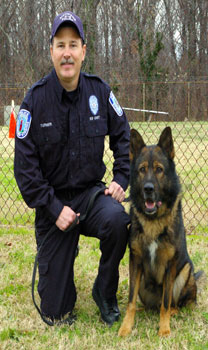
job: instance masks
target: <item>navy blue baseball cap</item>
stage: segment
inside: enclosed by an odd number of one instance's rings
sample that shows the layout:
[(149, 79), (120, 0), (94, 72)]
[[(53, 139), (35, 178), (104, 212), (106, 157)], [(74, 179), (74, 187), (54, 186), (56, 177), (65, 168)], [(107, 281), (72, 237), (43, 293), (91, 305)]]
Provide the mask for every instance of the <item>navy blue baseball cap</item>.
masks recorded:
[(56, 16), (53, 23), (51, 35), (51, 43), (55, 35), (60, 26), (64, 23), (69, 22), (67, 23), (72, 23), (76, 27), (81, 38), (84, 42), (84, 34), (83, 25), (81, 20), (78, 16), (73, 13), (69, 11), (66, 11)]

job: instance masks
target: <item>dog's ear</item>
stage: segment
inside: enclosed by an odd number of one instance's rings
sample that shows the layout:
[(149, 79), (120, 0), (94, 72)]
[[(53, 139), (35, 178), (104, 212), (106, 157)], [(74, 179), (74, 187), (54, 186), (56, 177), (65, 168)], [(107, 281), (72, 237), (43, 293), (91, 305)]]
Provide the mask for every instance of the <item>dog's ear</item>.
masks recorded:
[(170, 127), (166, 127), (162, 132), (159, 140), (158, 145), (160, 147), (165, 151), (170, 159), (173, 159), (175, 155), (173, 140), (172, 135), (171, 129)]
[(141, 150), (145, 145), (145, 144), (142, 137), (135, 129), (131, 129), (130, 134), (130, 149), (129, 153), (130, 161), (134, 160), (132, 159), (138, 156)]

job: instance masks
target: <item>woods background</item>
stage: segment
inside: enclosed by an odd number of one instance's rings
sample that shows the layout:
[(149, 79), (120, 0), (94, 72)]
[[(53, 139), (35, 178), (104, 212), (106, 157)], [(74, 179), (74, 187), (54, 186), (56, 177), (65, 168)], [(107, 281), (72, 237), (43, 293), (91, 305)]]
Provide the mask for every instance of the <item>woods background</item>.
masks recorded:
[[(163, 127), (168, 125), (172, 128), (177, 155), (176, 162), (184, 192), (183, 208), (188, 232), (207, 230), (208, 196), (207, 176), (208, 120), (208, 0), (202, 0), (88, 0), (35, 0), (0, 0), (0, 209), (0, 225), (32, 223), (31, 212), (24, 203), (17, 187), (13, 173), (14, 141), (8, 137), (8, 127), (10, 119), (11, 101), (14, 100), (16, 113), (28, 89), (34, 83), (50, 72), (52, 66), (49, 48), (52, 22), (57, 14), (67, 10), (73, 11), (80, 16), (83, 22), (87, 47), (87, 55), (83, 67), (84, 71), (98, 75), (110, 84), (122, 107), (161, 111), (167, 114), (126, 111), (128, 119), (144, 136), (147, 143), (154, 143)], [(106, 179), (110, 178), (110, 172), (112, 168), (112, 156), (107, 146), (105, 156), (107, 166)]]
[[(110, 84), (122, 106), (167, 111), (171, 120), (183, 120), (187, 118), (194, 120), (207, 120), (208, 95), (208, 0), (102, 0), (35, 0), (1, 0), (0, 7), (0, 124), (3, 125), (3, 109), (5, 105), (10, 105), (13, 98), (18, 106), (23, 98), (25, 93), (30, 86), (49, 72), (52, 67), (49, 50), (51, 26), (55, 15), (66, 10), (72, 10), (81, 17), (84, 25), (87, 48), (87, 55), (83, 70), (89, 73), (97, 74)], [(129, 119), (142, 118), (149, 118), (146, 116), (129, 112)], [(160, 120), (167, 117), (161, 115)]]

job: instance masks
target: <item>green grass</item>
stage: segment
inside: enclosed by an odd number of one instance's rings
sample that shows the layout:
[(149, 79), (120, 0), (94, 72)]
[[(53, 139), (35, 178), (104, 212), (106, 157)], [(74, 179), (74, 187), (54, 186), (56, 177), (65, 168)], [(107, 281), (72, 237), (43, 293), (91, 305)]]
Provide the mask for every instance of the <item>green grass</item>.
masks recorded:
[[(207, 284), (198, 297), (198, 306), (192, 310), (184, 309), (176, 316), (171, 319), (172, 335), (168, 338), (162, 339), (157, 336), (159, 318), (158, 314), (143, 311), (136, 314), (135, 325), (131, 336), (123, 339), (119, 338), (117, 334), (121, 321), (110, 328), (104, 326), (100, 319), (99, 312), (92, 299), (91, 294), (92, 286), (97, 273), (100, 254), (99, 249), (99, 241), (93, 238), (81, 237), (80, 242), (80, 252), (75, 264), (75, 278), (78, 295), (76, 310), (78, 318), (76, 323), (70, 328), (65, 326), (57, 327), (48, 327), (40, 319), (32, 303), (30, 290), (31, 286), (31, 277), (36, 248), (34, 232), (31, 228), (34, 221), (34, 211), (28, 208), (23, 201), (16, 184), (13, 174), (13, 164), (14, 140), (8, 139), (8, 128), (4, 127), (0, 129), (0, 229), (0, 350), (7, 350), (40, 350), (61, 350), (70, 349), (89, 350), (101, 349), (112, 350), (117, 349), (189, 350), (208, 350), (208, 317)], [(178, 172), (180, 176), (184, 194), (183, 203), (183, 209), (187, 233), (188, 249), (197, 270), (204, 269), (208, 276), (208, 228), (207, 224), (208, 172), (207, 160), (208, 138), (208, 123), (193, 122), (177, 123), (156, 123), (132, 123), (131, 127), (136, 128), (144, 137), (146, 143), (151, 144), (156, 143), (163, 128), (168, 125), (172, 127), (176, 153), (175, 159)], [(120, 280), (118, 292), (118, 300), (123, 318), (126, 309), (128, 294), (128, 248), (120, 266)], [(106, 141), (105, 161), (107, 166), (105, 181), (110, 184), (112, 173), (112, 154)], [(128, 204), (124, 205), (128, 211)]]
[[(100, 255), (98, 239), (80, 237), (80, 252), (75, 264), (75, 279), (78, 295), (75, 310), (78, 318), (73, 326), (48, 327), (41, 320), (32, 302), (31, 295), (31, 278), (36, 248), (34, 231), (31, 227), (34, 221), (34, 211), (27, 208), (22, 199), (13, 176), (13, 140), (7, 139), (8, 128), (1, 128), (0, 133), (0, 208), (0, 313), (0, 350), (63, 350), (67, 349), (80, 350), (115, 349), (144, 350), (208, 350), (208, 316), (207, 283), (203, 287), (202, 291), (198, 296), (198, 304), (193, 310), (186, 308), (171, 319), (171, 336), (167, 338), (159, 338), (157, 334), (158, 330), (159, 315), (155, 313), (142, 311), (136, 313), (135, 324), (131, 336), (123, 339), (118, 337), (117, 333), (126, 309), (128, 297), (128, 248), (120, 265), (120, 281), (117, 295), (122, 316), (120, 321), (109, 328), (101, 322), (98, 310), (91, 296), (91, 290), (97, 272)], [(169, 124), (172, 128), (176, 152), (176, 166), (181, 179), (184, 193), (183, 204), (183, 209), (187, 233), (188, 250), (194, 262), (196, 271), (202, 268), (208, 276), (208, 228), (207, 223), (208, 171), (207, 160), (208, 138), (208, 123), (187, 123), (134, 123), (130, 126), (135, 128), (141, 133), (148, 144), (156, 143), (163, 128)], [(105, 180), (108, 184), (111, 180), (112, 160), (112, 154), (106, 141), (105, 161), (107, 165)], [(124, 204), (127, 211), (129, 204)], [(39, 301), (37, 293), (35, 298)]]
[[(198, 297), (198, 304), (194, 309), (184, 308), (175, 316), (171, 318), (171, 336), (167, 338), (159, 338), (157, 334), (159, 321), (159, 315), (151, 311), (141, 311), (136, 313), (135, 324), (132, 334), (125, 338), (118, 337), (117, 333), (126, 309), (128, 297), (128, 248), (120, 265), (120, 281), (117, 295), (122, 316), (120, 321), (109, 328), (101, 322), (99, 313), (91, 295), (92, 286), (97, 273), (100, 255), (99, 248), (99, 241), (93, 238), (81, 236), (80, 241), (80, 251), (75, 263), (75, 280), (78, 296), (75, 308), (77, 315), (77, 322), (70, 327), (64, 326), (49, 327), (42, 322), (32, 302), (31, 295), (31, 277), (36, 248), (34, 231), (23, 228), (9, 229), (0, 228), (0, 266), (1, 270), (0, 279), (0, 350), (22, 350), (66, 350), (70, 349), (77, 350), (92, 350), (103, 349), (110, 350), (119, 349), (124, 350), (128, 349), (173, 350), (189, 350), (208, 349), (208, 304), (207, 295), (208, 289), (206, 283)], [(187, 238), (188, 248), (194, 263), (196, 271), (203, 268), (208, 276), (208, 236), (190, 235)], [(36, 298), (39, 303), (38, 294)]]

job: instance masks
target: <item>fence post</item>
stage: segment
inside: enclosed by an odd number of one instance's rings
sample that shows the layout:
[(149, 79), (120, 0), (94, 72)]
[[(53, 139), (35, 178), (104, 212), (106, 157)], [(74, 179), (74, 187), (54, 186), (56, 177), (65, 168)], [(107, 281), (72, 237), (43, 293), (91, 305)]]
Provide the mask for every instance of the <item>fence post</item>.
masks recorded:
[[(147, 84), (143, 83), (143, 110), (147, 109), (146, 108), (146, 85)], [(145, 120), (145, 112), (143, 112), (143, 123)]]
[(191, 100), (190, 95), (190, 84), (192, 83), (188, 82), (188, 97), (187, 95), (188, 101), (188, 121), (190, 121), (190, 104)]

